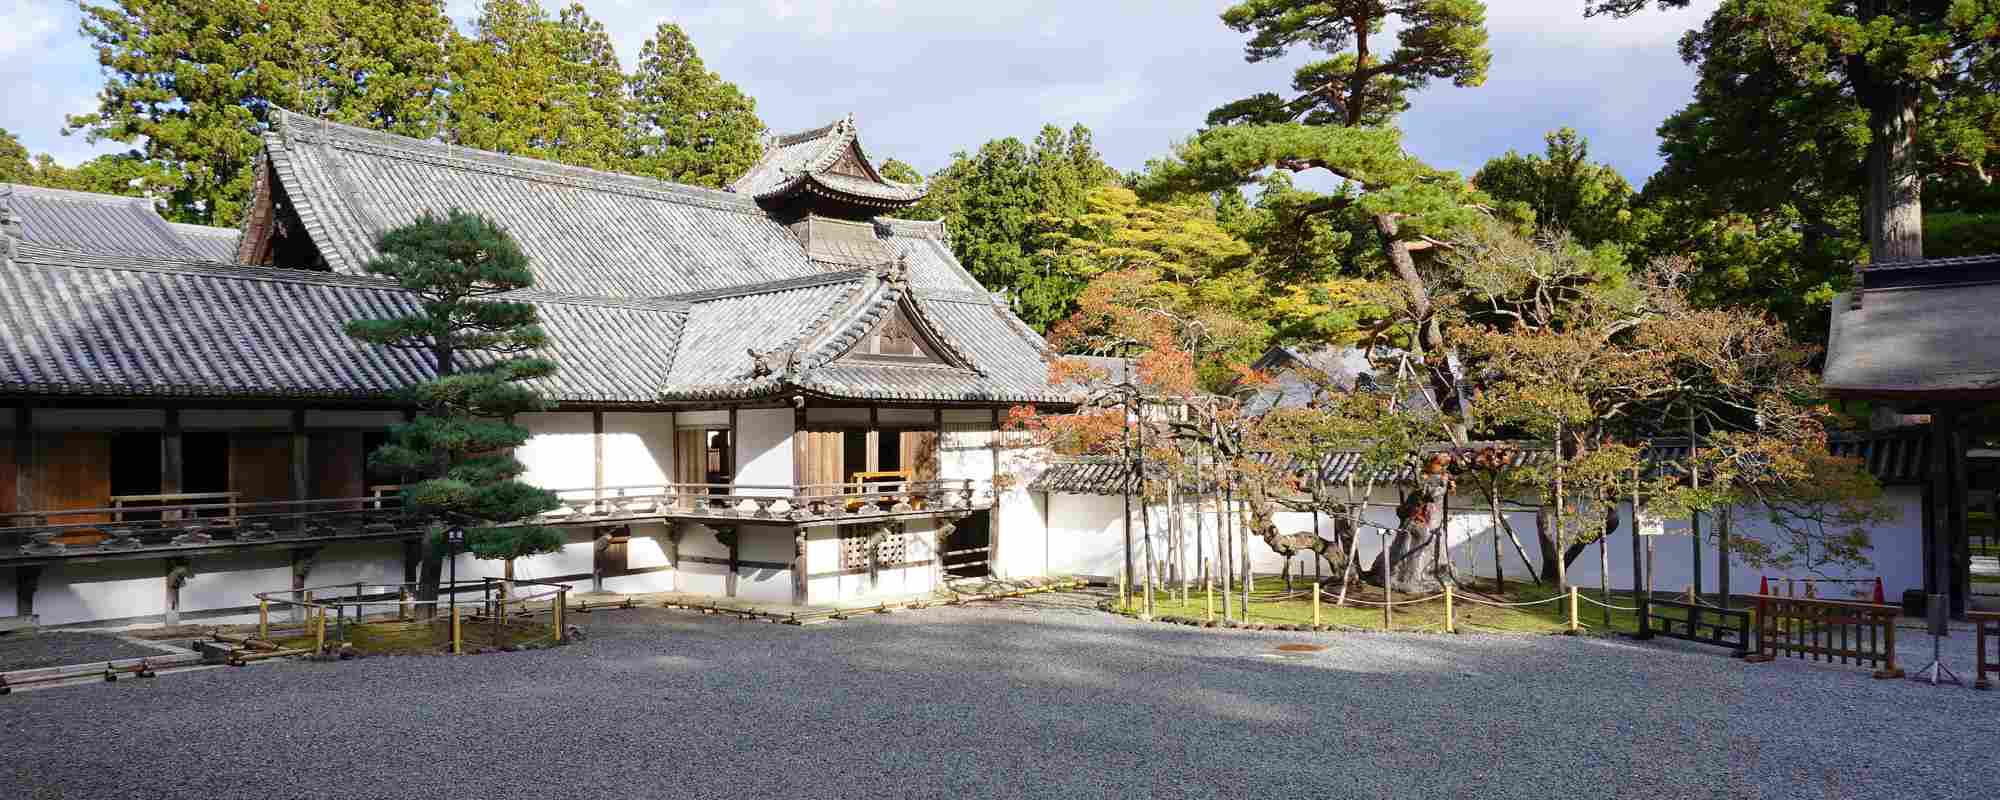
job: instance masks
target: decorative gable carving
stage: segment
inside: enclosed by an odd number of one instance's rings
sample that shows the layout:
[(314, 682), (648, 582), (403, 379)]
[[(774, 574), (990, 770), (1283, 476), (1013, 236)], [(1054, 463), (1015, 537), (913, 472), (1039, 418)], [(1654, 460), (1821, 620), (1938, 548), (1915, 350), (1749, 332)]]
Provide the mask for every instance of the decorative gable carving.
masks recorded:
[(862, 361), (874, 363), (951, 365), (940, 353), (940, 348), (930, 341), (912, 321), (899, 302), (852, 349), (835, 361)]
[(862, 160), (856, 145), (850, 143), (830, 167), (827, 171), (864, 180), (874, 181), (878, 179)]

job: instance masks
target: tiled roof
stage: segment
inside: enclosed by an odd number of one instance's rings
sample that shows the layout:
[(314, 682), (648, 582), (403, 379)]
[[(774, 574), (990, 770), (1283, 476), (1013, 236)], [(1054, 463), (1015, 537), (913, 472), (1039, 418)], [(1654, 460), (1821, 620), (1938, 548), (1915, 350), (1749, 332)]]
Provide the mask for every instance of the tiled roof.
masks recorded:
[(87, 193), (14, 184), (0, 184), (0, 208), (8, 208), (22, 221), (24, 242), (73, 251), (173, 259), (207, 259), (206, 249), (190, 243), (158, 213), (151, 199)]
[[(850, 116), (826, 126), (778, 138), (772, 142), (758, 162), (730, 185), (730, 190), (744, 196), (767, 200), (807, 193), (868, 205), (892, 208), (907, 206), (921, 199), (926, 194), (922, 187), (898, 183), (882, 178), (860, 148), (857, 127)], [(855, 155), (848, 173), (835, 169), (851, 151)], [(859, 176), (850, 173), (856, 169), (867, 174)]]
[[(0, 277), (0, 391), (48, 394), (254, 398), (389, 398), (398, 390), (431, 377), (429, 361), (416, 352), (363, 344), (344, 335), (342, 325), (352, 319), (385, 317), (415, 311), (414, 296), (379, 278), (156, 259), (81, 254), (26, 244)], [(570, 297), (536, 292), (521, 296), (539, 306), (560, 371), (538, 385), (549, 397), (566, 402), (657, 403), (655, 376), (667, 373), (682, 325), (686, 304)]]
[(1835, 395), (1983, 399), (2000, 398), (2000, 314), (2000, 255), (1874, 265), (1860, 271), (1860, 286), (1834, 300), (1827, 355), (1822, 380), (1825, 390)]
[(180, 223), (168, 223), (170, 227), (195, 254), (201, 260), (228, 264), (236, 261), (240, 231), (233, 228), (223, 228)]
[(474, 150), (326, 122), (280, 110), (271, 111), (273, 130), (266, 135), (266, 153), (312, 240), (335, 271), (357, 274), (374, 254), (373, 238), (424, 213), (458, 208), (487, 214), (509, 229), (534, 264), (538, 286), (555, 291), (606, 296), (651, 297), (809, 275), (826, 269), (811, 263), (790, 232), (746, 196)]

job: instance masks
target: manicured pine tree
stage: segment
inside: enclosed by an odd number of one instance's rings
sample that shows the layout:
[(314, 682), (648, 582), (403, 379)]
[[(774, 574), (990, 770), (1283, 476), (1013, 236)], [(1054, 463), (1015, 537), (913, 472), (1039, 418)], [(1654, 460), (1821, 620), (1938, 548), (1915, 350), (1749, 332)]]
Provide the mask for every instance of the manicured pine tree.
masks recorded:
[[(554, 530), (534, 525), (508, 525), (560, 506), (555, 494), (517, 480), (525, 468), (510, 452), (527, 441), (530, 432), (512, 422), (515, 414), (543, 410), (548, 404), (529, 382), (550, 376), (557, 367), (548, 359), (530, 355), (548, 342), (533, 304), (490, 297), (533, 285), (527, 256), (501, 226), (478, 214), (454, 210), (442, 218), (427, 213), (415, 222), (384, 233), (376, 242), (380, 255), (366, 265), (369, 272), (394, 278), (420, 300), (414, 313), (393, 318), (356, 320), (346, 324), (347, 335), (373, 344), (424, 351), (432, 358), (436, 377), (409, 389), (409, 397), (420, 409), (415, 420), (392, 428), (391, 441), (370, 455), (371, 469), (414, 477), (402, 493), (408, 509), (466, 526), (468, 547), (479, 558), (511, 560), (559, 549), (563, 541)], [(435, 599), (442, 566), (441, 523), (424, 541), (420, 599)]]

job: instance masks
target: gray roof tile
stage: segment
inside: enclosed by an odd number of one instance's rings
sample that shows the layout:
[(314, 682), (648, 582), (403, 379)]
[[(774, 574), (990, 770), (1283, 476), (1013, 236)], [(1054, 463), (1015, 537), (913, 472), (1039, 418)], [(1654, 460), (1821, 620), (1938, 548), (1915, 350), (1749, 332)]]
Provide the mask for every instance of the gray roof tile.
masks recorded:
[(180, 259), (202, 259), (208, 256), (186, 240), (159, 215), (151, 199), (87, 193), (14, 184), (0, 184), (0, 207), (9, 207), (22, 221), (25, 242), (75, 251)]

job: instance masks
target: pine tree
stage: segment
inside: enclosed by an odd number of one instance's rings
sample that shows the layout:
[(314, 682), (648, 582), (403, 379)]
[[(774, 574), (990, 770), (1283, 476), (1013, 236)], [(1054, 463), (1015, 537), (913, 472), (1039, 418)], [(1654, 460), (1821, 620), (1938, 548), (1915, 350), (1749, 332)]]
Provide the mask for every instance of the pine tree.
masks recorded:
[(634, 118), (632, 171), (677, 182), (718, 188), (748, 170), (761, 157), (764, 124), (755, 113), (755, 102), (734, 85), (706, 68), (689, 37), (678, 25), (663, 23), (642, 47), (638, 67), (628, 82)]
[[(517, 480), (525, 468), (509, 451), (527, 442), (530, 432), (513, 423), (515, 414), (543, 410), (547, 403), (528, 382), (553, 374), (553, 362), (530, 354), (547, 344), (533, 304), (493, 299), (492, 295), (527, 288), (534, 282), (527, 257), (502, 227), (480, 215), (454, 210), (442, 218), (427, 214), (411, 224), (383, 233), (376, 245), (381, 254), (367, 265), (368, 272), (393, 278), (420, 299), (420, 312), (396, 318), (353, 320), (345, 328), (350, 337), (375, 344), (427, 352), (437, 377), (408, 390), (420, 413), (413, 421), (394, 427), (390, 442), (370, 455), (370, 467), (380, 473), (409, 476), (403, 495), (409, 510), (469, 524), (468, 546), (479, 558), (510, 560), (559, 549), (563, 540), (555, 530), (535, 525), (509, 525), (560, 506), (554, 494)], [(443, 555), (435, 533), (424, 540), (423, 599), (435, 599)]]
[(1536, 214), (1536, 224), (1546, 231), (1565, 231), (1587, 246), (1610, 241), (1627, 241), (1633, 230), (1630, 206), (1635, 193), (1619, 172), (1609, 166), (1590, 161), (1588, 140), (1569, 127), (1546, 133), (1543, 155), (1523, 155), (1512, 150), (1487, 162), (1472, 178), (1474, 184), (1497, 200), (1524, 203)]
[(34, 174), (34, 166), (30, 159), (29, 151), (22, 144), (15, 135), (0, 127), (0, 183), (27, 183)]
[[(1246, 60), (1253, 63), (1286, 57), (1293, 48), (1303, 47), (1332, 56), (1297, 68), (1289, 97), (1264, 92), (1220, 107), (1209, 115), (1209, 125), (1292, 122), (1353, 126), (1386, 124), (1409, 107), (1408, 96), (1435, 79), (1446, 79), (1463, 88), (1483, 84), (1489, 63), (1484, 3), (1474, 0), (1334, 0), (1325, 3), (1294, 0), (1248, 0), (1228, 8), (1221, 19), (1236, 32), (1253, 34), (1245, 49)], [(1375, 50), (1386, 23), (1396, 23), (1396, 47), (1383, 54)]]

